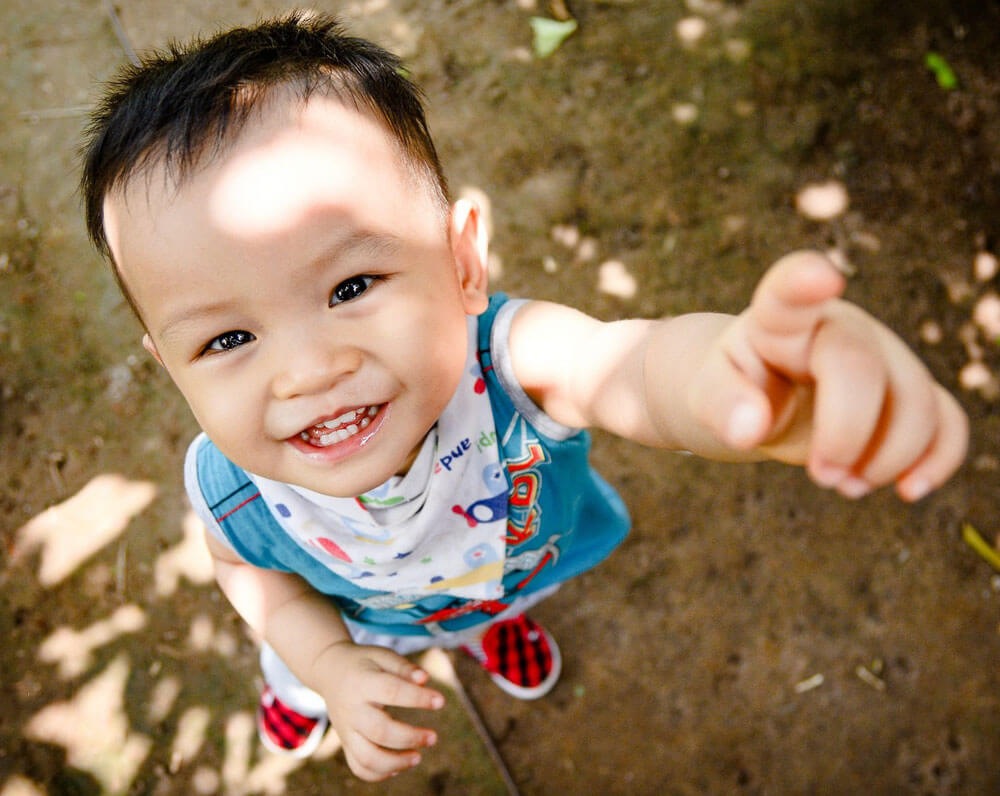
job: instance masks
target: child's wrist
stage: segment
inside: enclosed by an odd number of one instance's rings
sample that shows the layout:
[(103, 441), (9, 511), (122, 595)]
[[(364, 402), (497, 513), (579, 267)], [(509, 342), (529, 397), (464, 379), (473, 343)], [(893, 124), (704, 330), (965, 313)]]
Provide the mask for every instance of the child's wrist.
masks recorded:
[[(332, 674), (340, 672), (344, 665), (342, 657), (356, 646), (350, 638), (343, 638), (335, 641), (326, 646), (315, 658), (310, 670), (310, 680), (316, 683), (327, 682)], [(322, 689), (314, 688), (314, 690), (320, 691)]]

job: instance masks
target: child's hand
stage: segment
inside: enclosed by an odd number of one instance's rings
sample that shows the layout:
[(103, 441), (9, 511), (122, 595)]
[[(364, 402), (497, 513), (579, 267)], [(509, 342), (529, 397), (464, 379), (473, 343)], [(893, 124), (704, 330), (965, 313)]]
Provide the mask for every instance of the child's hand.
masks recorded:
[(357, 777), (369, 781), (380, 781), (417, 765), (421, 758), (416, 748), (435, 745), (438, 737), (431, 729), (415, 727), (390, 717), (383, 708), (390, 705), (407, 708), (439, 709), (445, 704), (441, 693), (424, 686), (428, 680), (427, 673), (392, 651), (377, 647), (359, 646), (345, 640), (328, 649), (317, 663), (316, 672), (323, 687), (319, 689), (326, 702), (331, 725), (340, 738), (348, 765)]
[(904, 500), (917, 500), (944, 482), (960, 464), (967, 448), (968, 420), (954, 398), (934, 381), (922, 363), (894, 333), (856, 306), (838, 299), (846, 283), (824, 255), (801, 251), (783, 258), (768, 271), (756, 290), (750, 307), (725, 331), (692, 384), (690, 411), (722, 440), (736, 449), (757, 448), (782, 461), (805, 464), (817, 485), (835, 488), (846, 497), (860, 497), (874, 488), (893, 482)]

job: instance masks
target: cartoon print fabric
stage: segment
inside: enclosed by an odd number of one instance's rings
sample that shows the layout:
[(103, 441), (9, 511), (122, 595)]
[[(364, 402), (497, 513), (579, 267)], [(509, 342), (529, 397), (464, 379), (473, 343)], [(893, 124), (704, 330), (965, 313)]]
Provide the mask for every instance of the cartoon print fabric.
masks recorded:
[(476, 354), (476, 317), (469, 318), (466, 366), (462, 381), (406, 477), (395, 477), (358, 499), (331, 497), (250, 474), (279, 524), (309, 553), (339, 575), (368, 589), (420, 595), (445, 594), (476, 600), (501, 598), (509, 485), (495, 444), (482, 445), (480, 439), (495, 438), (492, 410)]

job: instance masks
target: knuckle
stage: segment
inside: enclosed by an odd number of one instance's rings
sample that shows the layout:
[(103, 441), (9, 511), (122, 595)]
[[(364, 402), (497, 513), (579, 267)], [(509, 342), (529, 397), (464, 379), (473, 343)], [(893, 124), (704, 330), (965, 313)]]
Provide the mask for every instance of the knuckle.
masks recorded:
[(381, 770), (381, 755), (372, 747), (367, 747), (359, 750), (355, 750), (354, 757), (359, 766), (368, 772), (377, 776)]
[(377, 686), (378, 700), (384, 704), (398, 704), (404, 693), (405, 683), (395, 676), (387, 675), (381, 675)]

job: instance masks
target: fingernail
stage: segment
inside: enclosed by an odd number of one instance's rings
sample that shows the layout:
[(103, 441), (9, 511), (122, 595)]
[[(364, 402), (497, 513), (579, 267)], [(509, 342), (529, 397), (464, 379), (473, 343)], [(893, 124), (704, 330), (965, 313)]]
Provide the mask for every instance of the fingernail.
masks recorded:
[(850, 476), (839, 483), (837, 488), (840, 493), (846, 497), (853, 499), (861, 498), (867, 494), (872, 490), (872, 486), (862, 479)]
[(927, 479), (920, 477), (916, 477), (907, 480), (903, 486), (903, 490), (906, 498), (911, 501), (917, 501), (923, 498), (931, 491), (932, 487), (931, 483)]
[(437, 709), (444, 707), (444, 699), (441, 695), (436, 695), (432, 697), (431, 704), (432, 708)]
[(426, 746), (435, 746), (438, 740), (437, 735), (432, 733), (427, 736), (426, 741)]
[(825, 463), (821, 463), (811, 466), (811, 474), (815, 482), (819, 485), (828, 488), (835, 486), (845, 479), (847, 475), (847, 470), (842, 467)]
[(751, 403), (740, 403), (735, 406), (730, 415), (727, 428), (727, 435), (730, 443), (739, 447), (745, 447), (755, 442), (759, 436), (761, 419), (759, 410)]

